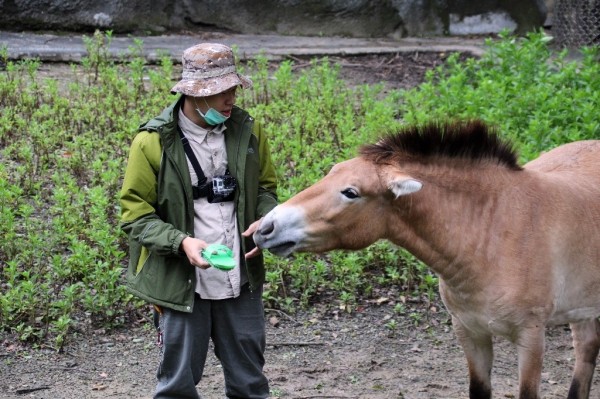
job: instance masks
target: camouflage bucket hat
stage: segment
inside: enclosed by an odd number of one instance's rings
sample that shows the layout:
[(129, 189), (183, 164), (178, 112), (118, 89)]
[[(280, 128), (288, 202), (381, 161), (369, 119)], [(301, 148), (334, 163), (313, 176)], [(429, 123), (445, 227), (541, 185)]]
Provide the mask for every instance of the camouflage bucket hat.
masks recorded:
[(195, 97), (204, 97), (214, 95), (225, 91), (235, 86), (240, 86), (243, 88), (249, 88), (253, 85), (250, 79), (237, 73), (232, 49), (227, 46), (221, 44), (207, 43), (202, 43), (189, 48), (184, 51), (182, 57), (182, 78), (171, 90), (172, 93), (180, 93)]

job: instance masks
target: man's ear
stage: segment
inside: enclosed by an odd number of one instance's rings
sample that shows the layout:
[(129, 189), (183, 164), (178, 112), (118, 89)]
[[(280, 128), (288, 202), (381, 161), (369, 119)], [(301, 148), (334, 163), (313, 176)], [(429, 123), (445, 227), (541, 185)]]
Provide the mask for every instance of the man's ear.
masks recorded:
[(397, 172), (393, 172), (388, 174), (387, 188), (394, 194), (395, 198), (402, 196), (411, 194), (420, 191), (424, 185), (421, 182), (415, 179), (408, 175)]

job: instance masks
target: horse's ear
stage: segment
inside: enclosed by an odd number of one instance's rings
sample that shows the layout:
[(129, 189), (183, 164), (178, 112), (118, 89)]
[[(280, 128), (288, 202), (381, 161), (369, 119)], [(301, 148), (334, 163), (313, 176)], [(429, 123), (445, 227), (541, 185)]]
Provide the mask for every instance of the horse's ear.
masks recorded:
[(401, 196), (411, 194), (420, 191), (423, 185), (422, 183), (416, 180), (410, 176), (400, 174), (396, 174), (391, 176), (388, 182), (388, 187), (397, 198)]

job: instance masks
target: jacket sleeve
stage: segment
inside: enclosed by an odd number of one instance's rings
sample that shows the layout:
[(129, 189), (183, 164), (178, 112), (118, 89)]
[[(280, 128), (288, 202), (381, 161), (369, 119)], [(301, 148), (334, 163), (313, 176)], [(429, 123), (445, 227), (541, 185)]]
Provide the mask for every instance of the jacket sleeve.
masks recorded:
[(140, 132), (134, 139), (130, 148), (128, 161), (120, 195), (121, 217), (121, 227), (128, 235), (130, 243), (135, 243), (143, 246), (148, 250), (160, 255), (180, 254), (179, 249), (181, 241), (188, 235), (174, 228), (174, 226), (161, 220), (156, 212), (155, 206), (157, 199), (157, 176), (161, 161), (162, 149), (158, 133)]
[(265, 215), (278, 204), (277, 191), (277, 181), (276, 172), (272, 161), (269, 144), (263, 129), (259, 123), (254, 123), (254, 132), (257, 137), (259, 146), (260, 168), (259, 184), (257, 204), (257, 217), (260, 218)]

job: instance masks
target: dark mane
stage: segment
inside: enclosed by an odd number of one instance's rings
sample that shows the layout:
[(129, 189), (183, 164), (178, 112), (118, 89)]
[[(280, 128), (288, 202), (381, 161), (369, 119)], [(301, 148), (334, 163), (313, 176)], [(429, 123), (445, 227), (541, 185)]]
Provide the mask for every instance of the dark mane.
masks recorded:
[(461, 158), (476, 161), (487, 159), (494, 160), (510, 169), (520, 170), (517, 153), (510, 142), (501, 140), (495, 131), (483, 122), (478, 120), (471, 121), (446, 123), (431, 123), (420, 126), (407, 127), (394, 134), (386, 136), (377, 143), (361, 147), (360, 155), (377, 163), (390, 161), (397, 155), (406, 155), (417, 158), (436, 157)]

